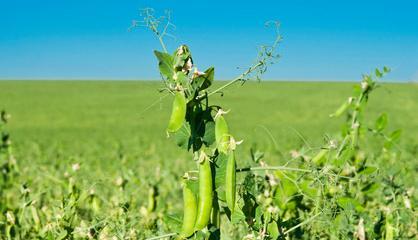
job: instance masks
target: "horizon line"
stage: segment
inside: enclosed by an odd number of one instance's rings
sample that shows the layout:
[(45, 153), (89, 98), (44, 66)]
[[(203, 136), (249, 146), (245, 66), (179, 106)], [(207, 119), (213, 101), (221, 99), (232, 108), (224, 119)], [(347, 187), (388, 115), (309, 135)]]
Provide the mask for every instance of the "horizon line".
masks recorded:
[[(125, 78), (0, 78), (0, 81), (105, 81), (134, 81), (153, 82), (162, 81), (162, 79), (147, 79)], [(341, 80), (319, 79), (262, 79), (258, 82), (328, 82), (345, 83), (360, 82), (362, 79), (355, 79), (357, 80), (349, 79)], [(418, 83), (418, 80), (407, 80), (385, 79), (381, 79), (380, 82), (391, 83)], [(233, 79), (216, 79), (215, 82), (227, 82)], [(248, 82), (256, 82), (258, 81), (251, 80)]]

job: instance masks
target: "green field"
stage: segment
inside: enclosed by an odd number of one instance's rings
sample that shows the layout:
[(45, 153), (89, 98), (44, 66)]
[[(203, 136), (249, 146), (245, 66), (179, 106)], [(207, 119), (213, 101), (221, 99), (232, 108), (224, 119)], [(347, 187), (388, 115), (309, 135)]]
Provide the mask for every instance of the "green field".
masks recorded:
[[(162, 163), (169, 163), (182, 152), (166, 138), (165, 129), (170, 112), (172, 97), (157, 91), (163, 86), (158, 82), (120, 81), (3, 81), (0, 84), (0, 105), (13, 116), (9, 129), (18, 148), (37, 143), (43, 148), (58, 145), (69, 152), (81, 154), (92, 151), (90, 144), (104, 146), (109, 150), (114, 150), (115, 145), (120, 145), (128, 153), (139, 153), (151, 149)], [(237, 85), (227, 90), (223, 97), (217, 96), (214, 103), (221, 103), (227, 109), (232, 109), (229, 119), (232, 130), (239, 138), (245, 139), (243, 147), (247, 150), (256, 142), (263, 149), (269, 150), (274, 149), (285, 153), (301, 144), (300, 134), (314, 146), (322, 144), (325, 134), (337, 134), (343, 119), (333, 119), (328, 116), (349, 96), (355, 83), (345, 83), (263, 82), (259, 83), (248, 83), (241, 87)], [(373, 94), (368, 106), (367, 119), (371, 124), (383, 112), (387, 112), (389, 117), (389, 128), (394, 129), (400, 128), (404, 130), (403, 143), (407, 145), (418, 140), (418, 84), (385, 84)], [(165, 151), (157, 151), (163, 147)]]
[[(180, 188), (177, 184), (182, 172), (195, 167), (188, 153), (176, 147), (172, 140), (167, 138), (165, 131), (171, 107), (172, 96), (157, 91), (163, 86), (158, 82), (132, 81), (0, 81), (0, 108), (8, 111), (12, 117), (7, 127), (13, 142), (13, 151), (27, 184), (35, 195), (50, 194), (61, 191), (62, 180), (71, 170), (72, 164), (79, 163), (81, 167), (76, 176), (79, 180), (80, 188), (86, 191), (94, 189), (104, 202), (113, 202), (112, 198), (118, 190), (114, 183), (119, 176), (126, 179), (130, 197), (139, 205), (145, 202), (146, 185), (159, 180), (161, 190), (169, 188), (174, 190), (161, 192), (162, 201), (169, 202), (166, 211), (177, 213), (181, 210)], [(259, 83), (248, 83), (242, 86), (237, 85), (227, 90), (224, 95), (214, 97), (213, 103), (222, 103), (225, 109), (231, 109), (231, 114), (227, 115), (231, 130), (237, 138), (244, 141), (238, 153), (237, 167), (244, 167), (250, 164), (249, 148), (254, 147), (266, 153), (266, 162), (277, 165), (286, 162), (290, 155), (290, 151), (307, 145), (316, 150), (324, 143), (324, 138), (336, 136), (344, 119), (333, 119), (328, 116), (349, 96), (355, 83), (303, 82), (263, 82)], [(404, 129), (399, 147), (406, 150), (398, 167), (411, 177), (407, 183), (417, 186), (413, 177), (417, 171), (418, 157), (418, 84), (396, 84), (388, 83), (383, 85), (373, 93), (366, 111), (366, 122), (372, 125), (381, 112), (386, 112), (389, 117), (389, 130)], [(374, 145), (375, 141), (366, 144)]]

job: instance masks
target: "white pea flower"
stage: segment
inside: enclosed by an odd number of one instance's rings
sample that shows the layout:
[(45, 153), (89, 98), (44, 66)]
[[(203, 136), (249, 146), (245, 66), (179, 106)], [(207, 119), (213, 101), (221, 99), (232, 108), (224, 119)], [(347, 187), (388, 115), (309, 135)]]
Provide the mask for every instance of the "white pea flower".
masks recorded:
[(72, 164), (72, 170), (75, 172), (79, 170), (80, 168), (80, 164), (79, 163), (76, 163)]
[(366, 81), (362, 81), (361, 84), (361, 88), (362, 90), (366, 90), (369, 86), (367, 82)]

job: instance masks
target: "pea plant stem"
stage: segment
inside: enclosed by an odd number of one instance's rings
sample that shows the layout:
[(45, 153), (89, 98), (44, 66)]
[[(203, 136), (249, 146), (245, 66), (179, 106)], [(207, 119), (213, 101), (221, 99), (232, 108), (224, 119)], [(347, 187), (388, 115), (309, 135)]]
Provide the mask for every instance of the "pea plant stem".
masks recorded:
[(238, 169), (237, 168), (236, 172), (240, 172), (255, 171), (272, 170), (296, 171), (303, 172), (312, 172), (311, 170), (305, 169), (294, 168), (290, 167), (280, 166), (268, 166), (264, 167), (250, 167)]
[(166, 46), (163, 40), (162, 36), (158, 35), (158, 38), (160, 43), (162, 47), (164, 52), (167, 53), (168, 53)]
[(222, 86), (217, 89), (214, 90), (207, 94), (207, 96), (210, 96), (221, 91), (226, 88), (241, 80), (243, 80), (244, 77), (249, 74), (256, 69), (264, 64), (263, 62), (258, 62), (258, 63), (254, 65), (248, 69), (243, 73), (234, 79)]
[(296, 225), (291, 228), (290, 228), (283, 233), (283, 235), (287, 235), (289, 233), (306, 224), (310, 222), (320, 215), (322, 213), (317, 213), (317, 214), (306, 220)]
[[(290, 167), (282, 166), (267, 166), (265, 167), (249, 167), (238, 169), (235, 171), (238, 173), (252, 171), (257, 171), (276, 170), (291, 171), (295, 171), (309, 173), (314, 173), (315, 171), (307, 169), (294, 168)], [(342, 176), (337, 174), (331, 173), (327, 173), (323, 172), (323, 174), (342, 178), (351, 179), (350, 177)]]
[(170, 233), (162, 235), (149, 238), (145, 239), (147, 240), (151, 240), (162, 239), (171, 237), (177, 235), (177, 233)]

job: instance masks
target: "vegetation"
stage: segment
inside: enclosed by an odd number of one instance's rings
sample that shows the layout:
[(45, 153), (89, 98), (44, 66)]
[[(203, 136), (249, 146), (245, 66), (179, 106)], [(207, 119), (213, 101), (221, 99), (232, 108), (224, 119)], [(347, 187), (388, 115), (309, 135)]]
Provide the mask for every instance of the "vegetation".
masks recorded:
[[(93, 214), (78, 216), (76, 236), (87, 233), (88, 228), (94, 227), (101, 220), (105, 227), (101, 234), (128, 238), (131, 227), (137, 238), (157, 236), (176, 231), (163, 226), (160, 219), (157, 229), (144, 230), (140, 208), (148, 205), (148, 191), (153, 184), (158, 184), (156, 212), (170, 216), (166, 223), (173, 219), (182, 219), (183, 203), (180, 176), (193, 165), (187, 153), (176, 146), (164, 133), (171, 110), (172, 98), (166, 97), (161, 100), (157, 91), (159, 84), (155, 82), (75, 82), (68, 81), (62, 82), (2, 81), (0, 85), (0, 101), (9, 111), (11, 117), (3, 129), (7, 129), (11, 136), (14, 157), (19, 165), (19, 175), (15, 179), (14, 190), (7, 191), (14, 198), (8, 208), (13, 209), (20, 206), (20, 186), (25, 183), (30, 192), (30, 196), (40, 213), (42, 226), (46, 226), (49, 221), (44, 214), (53, 215), (58, 208), (62, 194), (68, 191), (67, 179), (71, 174), (82, 194), (88, 198), (90, 192), (94, 192), (98, 211), (94, 214), (92, 205), (86, 199), (78, 202), (78, 208)], [(236, 156), (238, 169), (251, 165), (250, 149), (255, 147), (264, 154), (264, 161), (270, 166), (283, 165), (291, 159), (295, 150), (307, 145), (313, 149), (319, 149), (325, 137), (339, 132), (343, 118), (328, 118), (330, 114), (347, 98), (354, 83), (305, 83), (265, 82), (260, 84), (250, 83), (225, 90), (223, 97), (214, 95), (213, 100), (214, 104), (222, 102), (226, 109), (233, 109), (226, 115), (231, 132), (236, 133), (237, 139), (244, 139)], [(415, 119), (418, 107), (414, 101), (417, 97), (418, 86), (407, 84), (383, 84), (373, 94), (368, 103), (364, 120), (370, 126), (379, 116), (379, 112), (385, 111), (389, 117), (387, 129), (393, 131), (400, 128), (404, 130), (398, 147), (403, 150), (399, 159), (388, 161), (379, 160), (367, 161), (381, 172), (390, 172), (396, 175), (396, 179), (406, 185), (413, 195), (410, 199), (412, 208), (416, 208), (416, 186), (415, 175), (417, 162), (418, 128), (417, 122), (404, 119)], [(130, 207), (124, 215), (115, 214), (123, 199), (128, 199)], [(372, 151), (381, 140), (372, 134), (368, 136), (372, 141), (363, 146)], [(125, 227), (122, 219), (128, 216), (132, 219)], [(125, 184), (122, 190), (117, 184), (122, 178)], [(310, 223), (324, 223), (319, 217)], [(237, 182), (241, 181), (244, 173), (238, 173)], [(159, 101), (145, 112), (140, 113), (155, 102)], [(354, 231), (355, 225), (349, 227)], [(267, 107), (260, 108), (260, 104)]]

